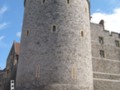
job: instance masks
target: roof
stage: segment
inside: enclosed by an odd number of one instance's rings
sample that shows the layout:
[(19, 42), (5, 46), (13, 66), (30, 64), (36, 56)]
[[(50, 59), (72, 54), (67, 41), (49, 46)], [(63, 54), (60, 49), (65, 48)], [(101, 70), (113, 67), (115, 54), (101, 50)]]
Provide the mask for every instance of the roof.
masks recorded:
[(20, 43), (15, 42), (14, 44), (15, 52), (18, 56), (20, 52)]
[(0, 73), (5, 71), (6, 69), (6, 68), (2, 70), (0, 70)]

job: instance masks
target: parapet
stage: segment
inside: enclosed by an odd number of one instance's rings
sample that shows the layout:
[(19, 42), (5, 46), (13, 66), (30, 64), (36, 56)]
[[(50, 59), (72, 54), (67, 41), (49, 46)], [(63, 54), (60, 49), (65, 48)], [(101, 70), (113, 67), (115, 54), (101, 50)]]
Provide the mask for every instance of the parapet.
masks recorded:
[(116, 32), (111, 31), (113, 32), (111, 32), (107, 30), (104, 29), (102, 24), (90, 23), (95, 26), (93, 26), (93, 27), (97, 26), (95, 27), (100, 28), (99, 30), (104, 31), (102, 32), (107, 34), (105, 35), (109, 35), (108, 36), (120, 39), (120, 33)]
[[(87, 1), (89, 5), (90, 8), (90, 0), (87, 0)], [(24, 0), (24, 7), (26, 3), (26, 0)]]

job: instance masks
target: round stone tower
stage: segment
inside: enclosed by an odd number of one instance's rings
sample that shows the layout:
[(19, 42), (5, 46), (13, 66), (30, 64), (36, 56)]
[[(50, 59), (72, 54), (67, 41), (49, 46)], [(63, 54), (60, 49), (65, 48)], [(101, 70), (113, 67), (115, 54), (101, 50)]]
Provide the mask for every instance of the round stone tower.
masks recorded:
[(93, 90), (92, 66), (91, 51), (90, 25), (89, 16), (89, 1), (87, 0), (25, 0), (25, 9), (23, 27), (21, 39), (21, 43), (20, 54), (19, 58), (17, 74), (16, 83), (16, 90)]

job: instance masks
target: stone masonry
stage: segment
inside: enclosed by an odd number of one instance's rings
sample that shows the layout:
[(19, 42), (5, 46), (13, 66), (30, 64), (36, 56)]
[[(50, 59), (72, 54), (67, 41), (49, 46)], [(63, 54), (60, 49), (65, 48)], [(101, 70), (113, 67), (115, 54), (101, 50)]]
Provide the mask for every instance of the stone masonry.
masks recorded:
[[(105, 29), (104, 24), (104, 20), (101, 20), (99, 24), (90, 23), (89, 19), (90, 15), (89, 9), (89, 0), (25, 0), (25, 10), (23, 27), (21, 41), (21, 49), (19, 43), (14, 43), (9, 54), (6, 67), (4, 70), (0, 71), (0, 90), (10, 90), (9, 83), (11, 79), (15, 80), (16, 90), (120, 90), (120, 33), (110, 32)], [(16, 59), (17, 61), (15, 65), (17, 71), (17, 75), (13, 71), (8, 72), (11, 67), (11, 62), (15, 61)], [(7, 72), (7, 82), (5, 77)], [(19, 61), (17, 60), (20, 56)], [(13, 53), (10, 52), (13, 51)]]
[(92, 49), (92, 53), (93, 69), (94, 85), (94, 90), (120, 90), (120, 35), (119, 33), (111, 32), (111, 33), (108, 31), (104, 30), (104, 26), (100, 24), (97, 24), (91, 23), (91, 35)]
[(25, 3), (25, 10), (23, 26), (22, 32), (21, 43), (20, 53), (17, 73), (16, 84), (16, 90), (93, 90), (92, 66), (91, 51), (90, 27), (89, 14), (89, 4), (88, 0), (26, 0)]

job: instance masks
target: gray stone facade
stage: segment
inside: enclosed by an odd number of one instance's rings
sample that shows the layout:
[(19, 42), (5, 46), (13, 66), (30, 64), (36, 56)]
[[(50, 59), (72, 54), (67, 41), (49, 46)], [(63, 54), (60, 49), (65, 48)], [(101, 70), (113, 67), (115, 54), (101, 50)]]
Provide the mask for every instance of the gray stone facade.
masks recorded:
[(17, 65), (19, 53), (19, 48), (20, 50), (19, 46), (20, 48), (20, 43), (18, 43), (14, 42), (12, 46), (9, 54), (7, 59), (6, 66), (4, 70), (0, 71), (0, 90), (10, 90), (10, 81), (12, 80), (16, 81), (16, 75)]
[[(92, 50), (92, 56), (93, 66), (93, 70), (94, 90), (119, 90), (120, 88), (120, 35), (119, 33), (111, 32), (111, 33), (108, 31), (104, 30), (103, 26), (101, 24), (97, 24), (91, 23), (91, 34)], [(99, 52), (102, 51), (101, 53)], [(102, 41), (101, 39), (102, 37)]]
[(23, 27), (22, 34), (21, 42), (20, 55), (18, 66), (17, 75), (16, 82), (17, 80), (16, 86), (16, 90), (40, 90), (38, 89), (45, 90), (93, 90), (92, 66), (91, 51), (90, 27), (89, 14), (89, 5), (87, 0), (26, 0), (25, 5), (25, 10)]

